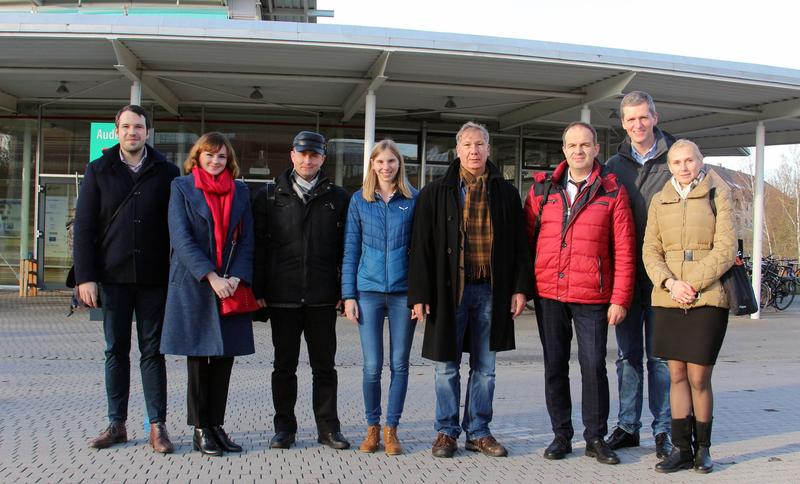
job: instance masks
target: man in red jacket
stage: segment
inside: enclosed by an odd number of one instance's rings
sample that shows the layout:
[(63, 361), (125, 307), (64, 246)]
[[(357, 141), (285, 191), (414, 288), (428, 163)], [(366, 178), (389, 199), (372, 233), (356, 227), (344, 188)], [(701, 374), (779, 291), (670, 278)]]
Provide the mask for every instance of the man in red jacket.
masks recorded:
[(582, 379), (582, 417), (585, 428), (586, 454), (605, 464), (617, 464), (620, 460), (604, 441), (609, 413), (609, 387), (606, 369), (606, 352), (608, 325), (616, 325), (624, 319), (631, 300), (635, 276), (635, 229), (626, 191), (613, 174), (602, 176), (600, 163), (595, 159), (599, 151), (596, 131), (587, 123), (575, 122), (566, 127), (563, 136), (563, 151), (567, 159), (559, 164), (550, 177), (544, 173), (537, 173), (525, 204), (530, 241), (533, 247), (536, 315), (544, 354), (546, 403), (555, 437), (544, 453), (546, 459), (560, 459), (572, 451), (571, 442), (574, 432), (571, 420), (572, 411), (569, 378), (569, 362), (573, 322), (578, 341), (578, 353)]

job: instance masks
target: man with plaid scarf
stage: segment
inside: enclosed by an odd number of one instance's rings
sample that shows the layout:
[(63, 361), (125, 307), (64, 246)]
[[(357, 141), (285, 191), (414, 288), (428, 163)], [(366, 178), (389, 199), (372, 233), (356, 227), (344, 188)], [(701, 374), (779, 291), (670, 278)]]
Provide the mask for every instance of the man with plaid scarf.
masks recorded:
[[(436, 411), (435, 428), (438, 434), (431, 452), (435, 457), (452, 457), (457, 449), (457, 440), (462, 430), (466, 433), (465, 449), (496, 457), (508, 455), (506, 449), (492, 436), (489, 427), (492, 417), (496, 352), (514, 349), (514, 319), (520, 314), (532, 292), (532, 276), (521, 202), (516, 188), (504, 179), (502, 172), (488, 160), (490, 149), (488, 132), (484, 126), (470, 122), (463, 125), (456, 136), (458, 158), (451, 163), (446, 174), (426, 186), (420, 193), (415, 214), (409, 263), (409, 282), (408, 303), (412, 308), (412, 317), (426, 323), (422, 356), (435, 361)], [(465, 399), (463, 420), (459, 424), (460, 382), (459, 370), (463, 352), (470, 352), (470, 370)]]

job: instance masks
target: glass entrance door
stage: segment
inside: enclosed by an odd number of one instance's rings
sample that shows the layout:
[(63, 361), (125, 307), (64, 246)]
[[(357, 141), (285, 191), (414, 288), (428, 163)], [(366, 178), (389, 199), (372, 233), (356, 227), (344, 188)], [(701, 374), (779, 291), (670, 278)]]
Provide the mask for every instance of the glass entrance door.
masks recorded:
[(71, 225), (75, 215), (75, 209), (80, 181), (83, 177), (76, 175), (40, 175), (39, 182), (37, 247), (39, 266), (38, 270), (39, 288), (58, 289), (64, 288), (67, 274), (72, 263)]

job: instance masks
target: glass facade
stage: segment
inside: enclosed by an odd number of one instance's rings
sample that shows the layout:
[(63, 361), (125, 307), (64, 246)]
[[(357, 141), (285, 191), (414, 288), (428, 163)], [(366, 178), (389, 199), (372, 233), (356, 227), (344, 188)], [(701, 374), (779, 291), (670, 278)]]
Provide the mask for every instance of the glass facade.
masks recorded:
[[(43, 110), (41, 124), (42, 142), (40, 167), (36, 168), (38, 121), (35, 116), (0, 116), (0, 285), (18, 285), (20, 259), (31, 256), (35, 251), (44, 265), (43, 287), (63, 287), (65, 272), (71, 264), (71, 251), (68, 246), (66, 227), (73, 218), (79, 181), (89, 160), (90, 123), (113, 121), (115, 111), (101, 108), (89, 110)], [(228, 136), (236, 152), (242, 175), (255, 190), (264, 182), (275, 178), (291, 166), (289, 153), (294, 135), (301, 130), (316, 129), (318, 119), (271, 119), (263, 115), (217, 112), (208, 113), (188, 112), (180, 119), (156, 111), (154, 133), (149, 142), (170, 161), (181, 167), (192, 145), (204, 131), (220, 131)], [(514, 135), (492, 133), (491, 159), (502, 169), (505, 178), (517, 186), (524, 198), (531, 183), (533, 171), (550, 170), (562, 160), (560, 131), (547, 128)], [(423, 128), (378, 126), (374, 140), (390, 138), (398, 143), (405, 160), (408, 180), (419, 188), (424, 145), (425, 183), (444, 175), (448, 165), (456, 158), (455, 134), (459, 126), (454, 124), (451, 130), (428, 131), (423, 144)], [(320, 121), (319, 130), (328, 140), (328, 154), (324, 168), (330, 178), (350, 192), (360, 188), (363, 176), (363, 127), (341, 125), (329, 119), (329, 124)], [(41, 190), (34, 190), (37, 171)], [(34, 232), (38, 226), (41, 236), (37, 239)]]

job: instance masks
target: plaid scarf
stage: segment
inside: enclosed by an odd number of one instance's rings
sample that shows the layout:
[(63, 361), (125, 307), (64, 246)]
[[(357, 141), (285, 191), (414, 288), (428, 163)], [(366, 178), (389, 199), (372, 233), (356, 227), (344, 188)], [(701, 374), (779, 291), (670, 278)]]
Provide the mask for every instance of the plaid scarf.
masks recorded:
[(462, 167), (460, 171), (460, 175), (466, 186), (466, 194), (464, 200), (462, 223), (461, 230), (464, 242), (463, 260), (465, 269), (464, 273), (467, 279), (491, 279), (491, 254), (493, 235), (488, 199), (487, 185), (488, 181), (488, 172), (476, 177)]

